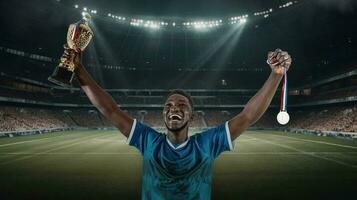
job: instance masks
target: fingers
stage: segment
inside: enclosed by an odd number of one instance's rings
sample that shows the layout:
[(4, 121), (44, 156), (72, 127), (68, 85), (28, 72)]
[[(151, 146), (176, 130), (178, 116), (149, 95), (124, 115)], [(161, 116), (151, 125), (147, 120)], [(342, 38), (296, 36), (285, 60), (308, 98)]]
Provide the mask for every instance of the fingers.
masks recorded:
[(291, 65), (292, 61), (291, 57), (287, 52), (280, 49), (277, 49), (273, 52), (269, 52), (268, 54), (268, 58), (267, 62), (275, 73), (282, 74), (289, 69), (290, 65)]
[(73, 56), (77, 57), (77, 55), (81, 56), (81, 51), (77, 51), (73, 49), (69, 48), (69, 47), (66, 43), (64, 46), (64, 52), (62, 56), (62, 57), (69, 58), (71, 56)]
[(268, 60), (273, 57), (274, 53), (275, 52), (269, 51), (268, 54), (267, 59), (268, 57)]
[[(280, 50), (282, 49), (277, 49), (275, 52), (276, 55), (276, 59), (280, 64), (290, 60), (291, 60), (291, 58), (289, 54), (285, 51)], [(290, 62), (291, 64), (291, 61)]]
[(284, 58), (288, 58), (287, 59), (280, 63), (279, 67), (284, 68), (285, 71), (286, 69), (286, 72), (289, 68), (292, 62), (291, 58), (289, 55), (288, 57), (284, 57)]
[(268, 58), (267, 62), (270, 66), (271, 65), (275, 66), (280, 64), (282, 60), (279, 59), (281, 59), (281, 55), (287, 52), (283, 52), (281, 49), (277, 49), (273, 52), (269, 52), (268, 54)]
[(290, 55), (288, 59), (284, 61), (284, 65), (285, 64), (289, 66), (291, 65), (292, 61), (291, 56), (290, 58)]
[(280, 52), (277, 56), (277, 59), (279, 63), (283, 63), (285, 61), (289, 59), (289, 56), (287, 52), (282, 52), (284, 51)]
[(82, 66), (82, 51), (79, 49), (73, 49), (68, 46), (68, 44), (66, 44), (62, 47), (64, 47), (64, 52), (60, 59), (60, 61), (64, 63), (64, 62), (68, 62), (72, 64), (74, 64), (75, 69), (76, 69)]
[(278, 60), (276, 58), (277, 52), (275, 51), (273, 52), (269, 52), (268, 55), (267, 62), (269, 65), (273, 65), (273, 66), (277, 64), (278, 64)]

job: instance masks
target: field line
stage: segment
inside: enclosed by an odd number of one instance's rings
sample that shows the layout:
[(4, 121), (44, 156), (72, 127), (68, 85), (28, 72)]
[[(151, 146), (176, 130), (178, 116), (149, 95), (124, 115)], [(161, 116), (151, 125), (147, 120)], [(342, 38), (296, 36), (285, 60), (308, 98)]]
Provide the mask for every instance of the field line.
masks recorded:
[(356, 146), (342, 145), (328, 142), (318, 141), (311, 140), (307, 139), (301, 139), (288, 136), (284, 136), (272, 134), (269, 135), (272, 135), (276, 137), (289, 138), (294, 140), (303, 141), (315, 143), (330, 145), (335, 146), (347, 148), (357, 149), (357, 147)]
[[(58, 150), (63, 149), (76, 145), (86, 142), (88, 142), (87, 138), (88, 139), (94, 138), (99, 136), (102, 137), (107, 137), (112, 135), (104, 135), (100, 133), (97, 133), (99, 134), (84, 137), (77, 139), (79, 138), (76, 138), (75, 142), (52, 149), (46, 151), (40, 152), (43, 153), (49, 153)], [(12, 163), (18, 161), (32, 158), (40, 154), (33, 153), (32, 154), (12, 160), (6, 162), (0, 163), (0, 165), (4, 165), (10, 163)]]
[(5, 144), (1, 144), (0, 147), (4, 147), (14, 145), (28, 143), (35, 142), (39, 141), (46, 140), (59, 137), (61, 136), (65, 136), (63, 135), (59, 135), (57, 136), (44, 138), (38, 139), (29, 140), (25, 141), (10, 143)]
[[(324, 157), (314, 154), (309, 153), (295, 148), (288, 145), (279, 144), (269, 141), (256, 138), (256, 139), (265, 143), (271, 144), (273, 145), (282, 147), (288, 149), (296, 151), (301, 153), (305, 155), (309, 155), (309, 156), (325, 160), (337, 163), (338, 164), (354, 168), (357, 168), (357, 166), (352, 164), (351, 164), (341, 161), (329, 158)], [(253, 136), (252, 138), (254, 138)]]

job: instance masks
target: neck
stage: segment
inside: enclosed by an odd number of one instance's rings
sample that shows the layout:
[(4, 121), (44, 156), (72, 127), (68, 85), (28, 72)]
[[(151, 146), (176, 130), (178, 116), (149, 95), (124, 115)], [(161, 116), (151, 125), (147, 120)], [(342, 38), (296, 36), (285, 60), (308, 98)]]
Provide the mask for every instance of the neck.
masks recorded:
[(168, 130), (167, 136), (170, 142), (174, 144), (180, 144), (187, 140), (188, 134), (188, 126), (187, 126), (181, 130), (177, 131), (172, 131)]

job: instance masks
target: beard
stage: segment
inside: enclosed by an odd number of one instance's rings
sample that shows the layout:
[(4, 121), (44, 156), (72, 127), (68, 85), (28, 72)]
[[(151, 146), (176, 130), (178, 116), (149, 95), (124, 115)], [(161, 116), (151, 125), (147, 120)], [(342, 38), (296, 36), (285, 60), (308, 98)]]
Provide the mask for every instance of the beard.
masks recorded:
[(186, 121), (181, 127), (175, 128), (170, 128), (165, 121), (165, 125), (166, 127), (169, 131), (174, 132), (179, 132), (185, 128), (186, 128), (187, 124), (188, 126), (188, 121)]

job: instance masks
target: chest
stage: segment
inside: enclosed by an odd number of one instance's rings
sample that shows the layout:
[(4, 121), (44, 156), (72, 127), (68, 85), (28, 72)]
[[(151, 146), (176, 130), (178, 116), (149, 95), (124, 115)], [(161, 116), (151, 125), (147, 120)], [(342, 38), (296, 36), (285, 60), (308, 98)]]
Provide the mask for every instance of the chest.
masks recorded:
[(172, 176), (194, 175), (201, 176), (206, 173), (210, 172), (212, 168), (213, 160), (209, 154), (192, 141), (190, 141), (184, 146), (180, 148), (176, 149), (169, 145), (166, 141), (163, 141), (154, 147), (151, 151), (147, 151), (144, 157), (144, 170), (147, 169), (152, 171), (156, 174), (162, 174)]

